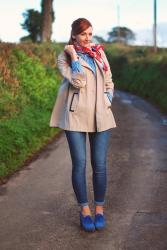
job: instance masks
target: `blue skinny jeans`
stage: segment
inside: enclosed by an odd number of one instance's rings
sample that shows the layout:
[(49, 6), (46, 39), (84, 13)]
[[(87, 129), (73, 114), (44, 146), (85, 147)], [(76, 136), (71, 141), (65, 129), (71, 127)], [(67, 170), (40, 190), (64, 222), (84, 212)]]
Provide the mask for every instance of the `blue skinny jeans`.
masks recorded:
[[(105, 200), (105, 196), (107, 179), (107, 152), (108, 148), (111, 129), (100, 132), (88, 132), (90, 147), (92, 172), (92, 176), (94, 195), (94, 204), (99, 205), (103, 205)], [(88, 205), (87, 191), (86, 182), (86, 138), (87, 132), (70, 131), (66, 130), (65, 131), (66, 136), (69, 146), (72, 163), (72, 184), (77, 201), (79, 206), (83, 206)]]

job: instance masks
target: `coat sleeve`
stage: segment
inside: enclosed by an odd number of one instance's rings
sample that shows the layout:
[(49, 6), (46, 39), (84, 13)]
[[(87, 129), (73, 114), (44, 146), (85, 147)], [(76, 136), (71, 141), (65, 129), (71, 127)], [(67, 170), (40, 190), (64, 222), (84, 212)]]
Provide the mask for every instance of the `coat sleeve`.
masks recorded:
[(67, 61), (67, 58), (64, 52), (62, 52), (58, 57), (57, 62), (58, 68), (62, 76), (68, 80), (75, 88), (81, 88), (85, 87), (86, 83), (86, 74), (85, 76), (84, 72), (73, 72), (72, 69)]
[(110, 66), (107, 58), (103, 50), (102, 49), (101, 55), (102, 53), (102, 57), (108, 68), (108, 70), (104, 73), (105, 75), (105, 83), (106, 89), (113, 97), (114, 93), (114, 84), (112, 78), (112, 74)]

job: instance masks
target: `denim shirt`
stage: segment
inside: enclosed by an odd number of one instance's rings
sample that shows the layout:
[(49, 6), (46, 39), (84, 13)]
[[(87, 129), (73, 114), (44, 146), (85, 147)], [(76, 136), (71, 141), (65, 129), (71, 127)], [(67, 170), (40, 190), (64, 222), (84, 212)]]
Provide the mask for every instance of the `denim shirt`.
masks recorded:
[[(78, 52), (77, 51), (78, 56), (79, 56), (88, 63), (91, 68), (96, 75), (96, 69), (95, 64), (93, 58), (88, 55), (89, 54), (85, 54)], [(72, 61), (71, 65), (73, 73), (74, 72), (83, 72), (83, 70), (82, 66), (79, 61)]]

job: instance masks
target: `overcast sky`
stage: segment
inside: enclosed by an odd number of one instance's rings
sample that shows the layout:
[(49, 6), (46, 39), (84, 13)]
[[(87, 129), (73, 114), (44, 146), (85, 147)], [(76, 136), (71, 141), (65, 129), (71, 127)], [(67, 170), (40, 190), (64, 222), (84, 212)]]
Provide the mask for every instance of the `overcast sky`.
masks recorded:
[[(55, 21), (53, 25), (53, 29), (52, 40), (58, 41), (66, 41), (69, 39), (71, 28), (71, 23), (76, 19), (80, 17), (84, 17), (90, 20), (93, 26), (94, 31), (94, 35), (98, 35), (107, 38), (107, 32), (111, 31), (113, 27), (118, 25), (118, 14), (117, 7), (119, 4), (120, 22), (120, 26), (125, 26), (131, 29), (135, 32), (139, 30), (151, 30), (153, 23), (153, 4), (154, 0), (85, 0), (54, 0)], [(40, 4), (41, 0), (0, 0), (0, 40), (8, 42), (19, 42), (19, 38), (28, 34), (26, 31), (22, 30), (20, 23), (23, 23), (24, 19), (22, 13), (27, 9), (33, 8), (40, 11), (41, 9)], [(157, 0), (157, 22), (164, 25), (167, 24), (167, 0)]]

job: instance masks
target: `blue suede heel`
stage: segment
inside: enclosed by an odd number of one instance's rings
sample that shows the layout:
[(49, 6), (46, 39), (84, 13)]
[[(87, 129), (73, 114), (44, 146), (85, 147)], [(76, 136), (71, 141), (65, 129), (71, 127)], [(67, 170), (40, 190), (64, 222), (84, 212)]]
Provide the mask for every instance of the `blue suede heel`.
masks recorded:
[(105, 226), (105, 220), (104, 215), (99, 213), (100, 214), (96, 214), (95, 216), (94, 225), (95, 223), (95, 228), (98, 230), (103, 229)]
[(80, 213), (80, 224), (82, 228), (86, 231), (92, 232), (95, 231), (95, 227), (92, 217), (90, 215), (84, 216), (83, 215), (81, 211)]

